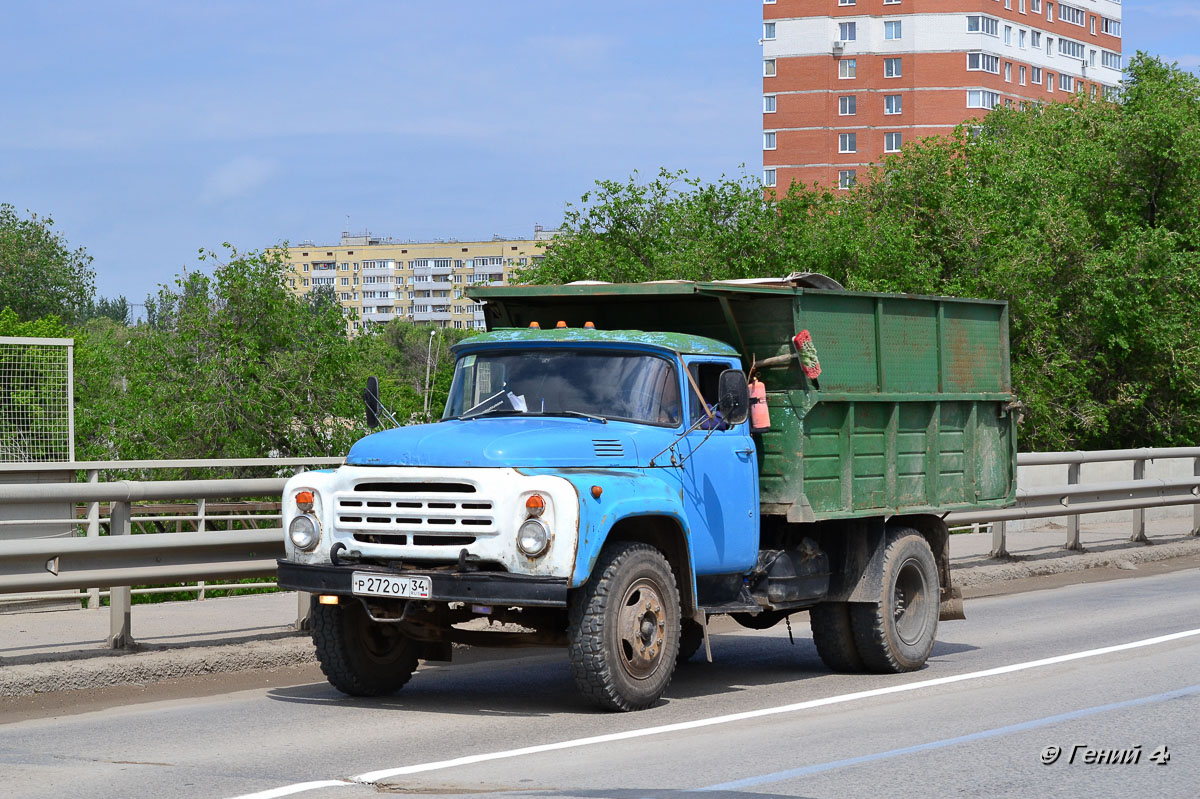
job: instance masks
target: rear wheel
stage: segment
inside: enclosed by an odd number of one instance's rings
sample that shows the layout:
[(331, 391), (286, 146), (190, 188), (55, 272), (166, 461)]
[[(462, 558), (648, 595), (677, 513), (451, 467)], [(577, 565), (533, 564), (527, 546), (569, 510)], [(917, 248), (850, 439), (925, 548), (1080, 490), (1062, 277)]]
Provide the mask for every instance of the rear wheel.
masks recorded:
[(344, 693), (355, 696), (379, 696), (393, 693), (406, 684), (417, 667), (418, 659), (416, 644), (393, 625), (375, 622), (368, 615), (361, 602), (353, 600), (335, 605), (319, 604), (314, 597), (310, 615), (312, 635), (321, 669), (333, 686)]
[(924, 665), (933, 647), (938, 622), (940, 593), (936, 563), (926, 539), (911, 528), (891, 528), (884, 556), (881, 596), (878, 602), (850, 604), (850, 616), (856, 647), (864, 665), (870, 671), (880, 673), (896, 673), (916, 670)]
[(822, 660), (833, 672), (858, 673), (864, 670), (863, 662), (858, 652), (852, 627), (849, 603), (843, 602), (826, 602), (809, 609), (810, 624), (814, 643)]
[(674, 576), (662, 553), (645, 543), (615, 542), (604, 549), (588, 582), (571, 595), (568, 632), (570, 660), (575, 680), (581, 691), (596, 704), (607, 709), (627, 711), (644, 709), (657, 702), (669, 683), (675, 667), (680, 640), (680, 603)]

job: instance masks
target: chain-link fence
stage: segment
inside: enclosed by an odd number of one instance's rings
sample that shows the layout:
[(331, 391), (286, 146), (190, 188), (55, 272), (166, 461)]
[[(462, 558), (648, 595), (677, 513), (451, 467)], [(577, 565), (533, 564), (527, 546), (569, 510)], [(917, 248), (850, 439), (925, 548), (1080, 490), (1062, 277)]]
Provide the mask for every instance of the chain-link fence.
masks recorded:
[(73, 374), (73, 339), (8, 337), (0, 337), (0, 462), (17, 463), (74, 461)]

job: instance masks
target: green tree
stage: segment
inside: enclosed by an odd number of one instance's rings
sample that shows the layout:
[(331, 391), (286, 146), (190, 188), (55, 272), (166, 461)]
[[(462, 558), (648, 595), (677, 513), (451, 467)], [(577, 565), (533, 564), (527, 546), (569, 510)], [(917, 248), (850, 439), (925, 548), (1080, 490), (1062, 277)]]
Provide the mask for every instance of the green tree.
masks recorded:
[(70, 323), (82, 319), (91, 305), (95, 275), (91, 266), (92, 258), (81, 248), (72, 251), (63, 236), (52, 229), (53, 219), (32, 214), (27, 218), (21, 218), (11, 204), (0, 204), (0, 309), (10, 307), (21, 320), (31, 320), (54, 314)]
[(852, 289), (926, 293), (1004, 299), (1010, 303), (1014, 388), (1031, 409), (1021, 440), (1025, 449), (1096, 448), (1200, 443), (1200, 124), (1200, 78), (1140, 53), (1135, 56), (1117, 103), (1077, 96), (1070, 102), (995, 111), (948, 136), (909, 143), (852, 192), (793, 185), (783, 193), (763, 192), (749, 176), (707, 184), (679, 173), (663, 172), (649, 183), (602, 181), (565, 215), (564, 233), (521, 279), (543, 283), (595, 280), (709, 279), (782, 275), (795, 271), (823, 271)]

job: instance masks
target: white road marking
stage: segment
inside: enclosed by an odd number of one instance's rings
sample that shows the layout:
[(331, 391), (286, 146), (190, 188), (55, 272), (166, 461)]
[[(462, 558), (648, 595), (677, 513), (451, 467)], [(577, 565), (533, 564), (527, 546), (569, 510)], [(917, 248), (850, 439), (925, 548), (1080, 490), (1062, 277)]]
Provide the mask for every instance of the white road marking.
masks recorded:
[(240, 796), (236, 799), (272, 799), (326, 787), (347, 786), (357, 784), (343, 780), (322, 780), (299, 783)]
[(1131, 642), (961, 674), (890, 686), (785, 705), (677, 723), (539, 745), (367, 772), (349, 778), (352, 782), (334, 780), (316, 783), (302, 783), (270, 791), (240, 796), (233, 799), (267, 799), (322, 787), (360, 783), (373, 783), (387, 778), (447, 769), (479, 763), (684, 731), (805, 710), (1008, 674), (1166, 643), (1200, 635), (1199, 628)]

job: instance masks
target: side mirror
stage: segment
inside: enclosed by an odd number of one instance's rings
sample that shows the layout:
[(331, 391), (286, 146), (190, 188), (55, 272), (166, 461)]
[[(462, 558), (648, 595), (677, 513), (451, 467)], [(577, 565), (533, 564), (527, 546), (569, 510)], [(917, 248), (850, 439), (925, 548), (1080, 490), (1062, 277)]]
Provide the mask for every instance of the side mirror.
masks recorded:
[(729, 369), (722, 372), (719, 378), (718, 389), (718, 408), (724, 421), (731, 426), (745, 422), (749, 412), (749, 388), (745, 374), (740, 370)]
[(367, 385), (363, 395), (366, 411), (366, 416), (367, 426), (372, 429), (380, 427), (380, 423), (378, 415), (380, 405), (378, 380), (374, 375), (367, 378)]

